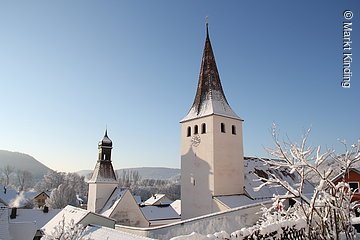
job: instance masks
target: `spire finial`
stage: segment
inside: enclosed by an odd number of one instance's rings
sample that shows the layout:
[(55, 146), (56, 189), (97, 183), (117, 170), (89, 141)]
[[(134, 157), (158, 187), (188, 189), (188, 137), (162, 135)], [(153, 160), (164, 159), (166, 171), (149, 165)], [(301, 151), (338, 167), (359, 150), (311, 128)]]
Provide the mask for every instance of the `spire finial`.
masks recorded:
[(103, 136), (108, 137), (107, 132), (107, 124), (106, 126), (105, 135)]
[(209, 38), (208, 24), (208, 17), (207, 15), (205, 19), (206, 27), (206, 37)]

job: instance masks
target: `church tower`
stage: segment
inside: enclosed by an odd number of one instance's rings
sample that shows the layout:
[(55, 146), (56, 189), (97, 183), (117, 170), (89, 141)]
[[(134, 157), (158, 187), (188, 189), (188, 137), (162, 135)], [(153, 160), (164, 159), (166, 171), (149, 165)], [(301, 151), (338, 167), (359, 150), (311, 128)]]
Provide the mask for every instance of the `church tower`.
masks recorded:
[(191, 218), (219, 211), (219, 209), (214, 201), (214, 197), (240, 194), (244, 194), (244, 165), (242, 131), (242, 124), (243, 120), (233, 111), (227, 101), (222, 87), (213, 52), (210, 40), (208, 28), (208, 24), (206, 24), (206, 34), (205, 45), (201, 65), (197, 90), (193, 104), (187, 115), (180, 121), (181, 125), (181, 198), (182, 220)]
[(112, 165), (111, 156), (112, 146), (112, 142), (108, 136), (106, 129), (103, 139), (99, 142), (98, 147), (99, 153), (97, 162), (91, 178), (88, 182), (89, 186), (88, 200), (87, 209), (98, 214), (104, 206), (106, 202), (117, 186), (118, 184), (114, 170)]

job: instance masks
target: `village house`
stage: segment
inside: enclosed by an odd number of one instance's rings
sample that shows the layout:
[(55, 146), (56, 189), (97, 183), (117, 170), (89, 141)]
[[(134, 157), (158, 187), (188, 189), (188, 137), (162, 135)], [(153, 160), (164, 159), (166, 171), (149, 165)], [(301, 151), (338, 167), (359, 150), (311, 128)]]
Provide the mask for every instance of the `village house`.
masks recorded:
[(354, 194), (351, 201), (359, 201), (360, 199), (360, 184), (359, 186), (360, 180), (360, 169), (358, 168), (350, 168), (347, 174), (345, 174), (345, 179), (342, 173), (334, 177), (332, 181), (333, 182), (336, 184), (337, 183), (343, 181), (347, 182), (352, 190), (354, 191)]
[(41, 227), (49, 221), (54, 218), (54, 216), (60, 212), (60, 209), (23, 209), (14, 207), (10, 208), (0, 203), (0, 239), (28, 240), (30, 239), (39, 240), (42, 236)]

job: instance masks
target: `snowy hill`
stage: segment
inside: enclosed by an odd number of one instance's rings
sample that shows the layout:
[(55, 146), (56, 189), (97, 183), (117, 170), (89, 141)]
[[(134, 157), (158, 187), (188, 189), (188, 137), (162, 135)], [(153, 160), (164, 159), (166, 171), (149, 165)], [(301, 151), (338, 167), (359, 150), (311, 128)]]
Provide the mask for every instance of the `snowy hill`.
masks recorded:
[[(169, 179), (173, 179), (180, 175), (180, 169), (175, 168), (157, 167), (141, 167), (137, 168), (132, 168), (120, 169), (116, 170), (117, 174), (120, 175), (123, 170), (138, 171), (142, 178), (145, 179), (163, 179), (161, 180)], [(84, 176), (86, 177), (90, 174), (91, 174), (93, 170), (82, 170), (77, 172), (80, 176)]]
[(8, 165), (15, 168), (17, 170), (26, 170), (32, 173), (34, 177), (35, 180), (38, 180), (42, 178), (44, 174), (45, 174), (51, 169), (46, 166), (31, 156), (27, 154), (17, 152), (13, 152), (4, 150), (0, 150), (0, 168), (4, 168), (3, 167)]

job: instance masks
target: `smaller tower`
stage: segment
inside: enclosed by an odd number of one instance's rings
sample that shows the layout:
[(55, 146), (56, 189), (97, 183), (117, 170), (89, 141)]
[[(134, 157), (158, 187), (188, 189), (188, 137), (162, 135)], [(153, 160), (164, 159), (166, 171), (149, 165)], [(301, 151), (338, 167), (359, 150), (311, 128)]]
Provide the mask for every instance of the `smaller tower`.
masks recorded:
[(88, 182), (89, 186), (88, 200), (87, 209), (98, 214), (104, 206), (106, 202), (118, 184), (114, 169), (113, 168), (111, 158), (112, 142), (108, 136), (106, 129), (103, 139), (99, 142), (98, 147), (99, 153), (97, 162), (91, 178)]

